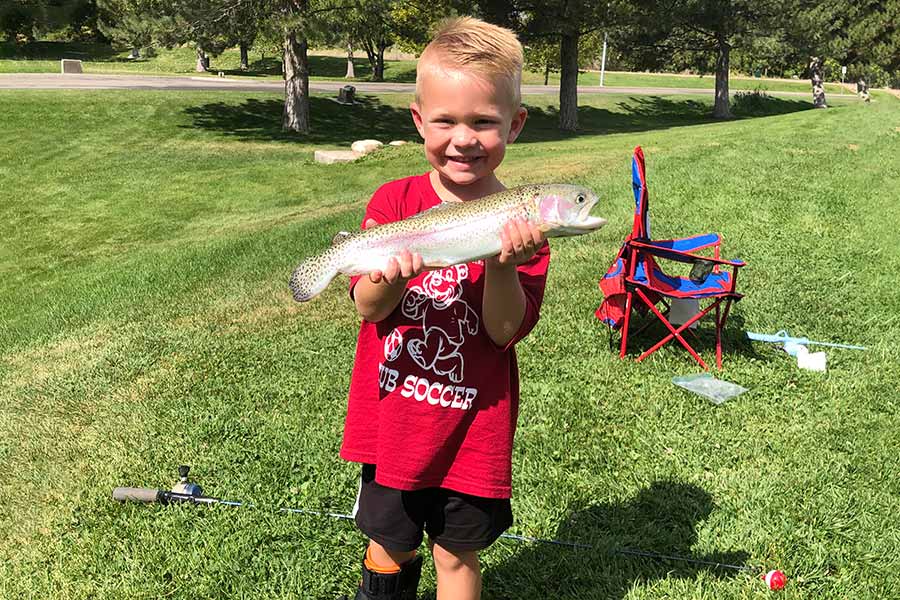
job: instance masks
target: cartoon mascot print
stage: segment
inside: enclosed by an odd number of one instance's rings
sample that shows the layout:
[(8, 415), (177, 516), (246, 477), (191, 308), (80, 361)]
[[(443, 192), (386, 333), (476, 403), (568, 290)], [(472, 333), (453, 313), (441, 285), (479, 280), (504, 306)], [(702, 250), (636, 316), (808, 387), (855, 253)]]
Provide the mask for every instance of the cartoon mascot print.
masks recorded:
[[(422, 325), (421, 337), (410, 337), (406, 346), (411, 357), (420, 367), (448, 377), (454, 384), (463, 381), (464, 359), (459, 350), (465, 340), (466, 334), (473, 335), (478, 333), (479, 321), (477, 313), (461, 298), (463, 290), (461, 283), (468, 277), (468, 267), (464, 264), (430, 272), (422, 279), (422, 286), (411, 286), (405, 294), (402, 303), (402, 313), (409, 318), (421, 321)], [(442, 324), (446, 329), (435, 324)]]

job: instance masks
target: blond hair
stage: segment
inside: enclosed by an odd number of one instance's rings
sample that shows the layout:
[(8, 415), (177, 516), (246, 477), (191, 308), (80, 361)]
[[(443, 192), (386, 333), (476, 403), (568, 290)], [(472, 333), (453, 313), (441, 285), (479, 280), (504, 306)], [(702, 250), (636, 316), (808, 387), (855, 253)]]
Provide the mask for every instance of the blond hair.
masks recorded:
[(522, 46), (512, 31), (471, 17), (445, 19), (440, 25), (432, 40), (426, 47), (419, 59), (417, 67), (416, 90), (416, 100), (420, 102), (420, 80), (423, 73), (441, 68), (456, 69), (480, 76), (496, 85), (498, 89), (508, 96), (514, 108), (521, 106), (521, 76), (523, 64), (523, 51)]

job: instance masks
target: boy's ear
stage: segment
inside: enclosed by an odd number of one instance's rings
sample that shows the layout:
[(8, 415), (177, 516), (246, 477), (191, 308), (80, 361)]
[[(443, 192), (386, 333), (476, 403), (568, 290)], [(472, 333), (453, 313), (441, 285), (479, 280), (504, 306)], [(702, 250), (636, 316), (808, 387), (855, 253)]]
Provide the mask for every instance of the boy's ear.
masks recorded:
[(420, 112), (419, 106), (416, 102), (410, 104), (410, 109), (413, 120), (416, 128), (421, 137), (424, 139), (424, 127), (423, 120), (422, 116)]
[(513, 143), (517, 138), (523, 129), (527, 116), (527, 110), (524, 106), (520, 106), (514, 115), (511, 121), (509, 134), (507, 138), (507, 143)]

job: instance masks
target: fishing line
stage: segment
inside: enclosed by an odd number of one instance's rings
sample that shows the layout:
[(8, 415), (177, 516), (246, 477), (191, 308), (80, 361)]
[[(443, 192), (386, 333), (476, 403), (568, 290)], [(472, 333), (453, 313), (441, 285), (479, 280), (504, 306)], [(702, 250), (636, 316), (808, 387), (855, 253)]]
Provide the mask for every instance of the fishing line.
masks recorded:
[[(247, 502), (228, 500), (202, 495), (202, 489), (195, 483), (191, 483), (187, 478), (189, 467), (179, 466), (180, 482), (173, 487), (173, 491), (149, 488), (116, 487), (112, 493), (112, 499), (123, 502), (157, 503), (164, 505), (185, 503), (195, 505), (220, 505), (239, 508), (251, 508), (276, 512), (346, 520), (354, 520), (354, 516), (350, 514), (300, 508), (282, 507), (274, 508), (257, 505)], [(762, 572), (763, 568), (758, 566), (737, 565), (670, 554), (665, 554), (633, 548), (611, 548), (607, 550), (615, 554), (648, 558), (661, 561), (671, 561), (708, 566), (716, 568), (747, 572)], [(602, 550), (596, 546), (580, 542), (550, 539), (504, 533), (499, 538), (520, 542), (558, 546), (576, 549)]]

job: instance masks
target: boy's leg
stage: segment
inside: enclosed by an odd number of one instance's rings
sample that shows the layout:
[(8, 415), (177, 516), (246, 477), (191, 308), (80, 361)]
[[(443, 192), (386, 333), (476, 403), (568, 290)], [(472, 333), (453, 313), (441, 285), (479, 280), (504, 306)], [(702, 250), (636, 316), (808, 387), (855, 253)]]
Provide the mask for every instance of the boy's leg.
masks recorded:
[(512, 523), (512, 513), (509, 499), (496, 499), (479, 497), (443, 489), (439, 489), (426, 521), (425, 528), (428, 534), (437, 576), (437, 600), (479, 600), (481, 593), (482, 582), (478, 552), (490, 546)]
[(388, 569), (399, 568), (405, 563), (416, 557), (417, 552), (415, 550), (411, 551), (394, 551), (386, 548), (374, 540), (369, 541), (367, 558), (375, 564)]
[(477, 551), (455, 551), (444, 548), (438, 544), (430, 542), (437, 578), (437, 600), (479, 600), (481, 596), (481, 574), (480, 563)]
[(362, 468), (360, 491), (354, 511), (357, 526), (370, 539), (362, 563), (362, 581), (356, 595), (356, 600), (414, 600), (421, 572), (422, 559), (415, 553), (423, 538), (423, 526), (424, 518), (417, 492), (404, 492), (379, 485), (375, 480), (375, 466), (366, 464)]
[(362, 579), (354, 600), (415, 600), (422, 567), (422, 558), (413, 551), (398, 552), (389, 550), (371, 540), (362, 561)]

